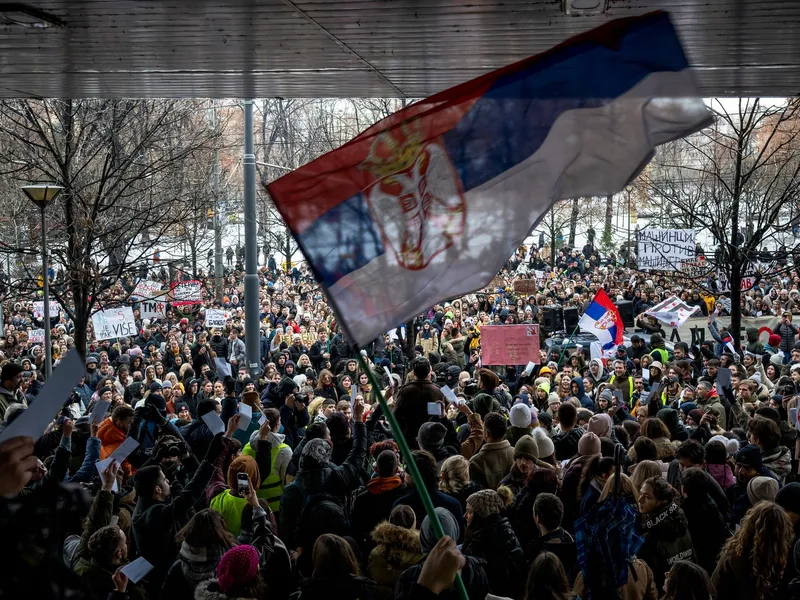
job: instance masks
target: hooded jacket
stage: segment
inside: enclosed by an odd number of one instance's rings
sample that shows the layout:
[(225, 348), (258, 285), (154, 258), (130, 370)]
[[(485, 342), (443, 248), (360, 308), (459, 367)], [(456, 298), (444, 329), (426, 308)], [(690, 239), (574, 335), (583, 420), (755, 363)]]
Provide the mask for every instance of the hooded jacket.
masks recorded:
[(594, 403), (590, 397), (586, 394), (584, 386), (582, 377), (574, 377), (570, 382), (578, 386), (578, 392), (577, 397), (581, 403), (582, 408), (586, 408), (590, 410), (594, 410)]
[(374, 538), (374, 528), (382, 521), (388, 519), (395, 501), (404, 495), (407, 491), (400, 477), (396, 475), (391, 477), (375, 477), (370, 480), (367, 485), (357, 490), (353, 503), (353, 509), (351, 517), (351, 523), (354, 537), (362, 547), (371, 548), (370, 537)]
[(717, 413), (718, 425), (722, 430), (727, 430), (726, 421), (726, 412), (725, 408), (715, 388), (711, 388), (705, 398), (701, 399), (696, 398), (694, 402), (699, 409), (712, 408)]
[(688, 528), (688, 522), (681, 508), (672, 502), (651, 513), (641, 516), (638, 528), (645, 540), (637, 556), (646, 562), (653, 572), (657, 589), (663, 589), (665, 575), (677, 560), (685, 560), (696, 563), (696, 558), (692, 541)]
[(393, 598), (394, 587), (403, 572), (414, 565), (422, 559), (422, 552), (419, 533), (416, 529), (408, 529), (385, 521), (377, 525), (372, 532), (370, 537), (375, 546), (368, 556), (367, 575), (378, 584), (381, 597)]
[(783, 446), (779, 446), (769, 451), (762, 451), (762, 462), (763, 466), (773, 473), (781, 485), (783, 485), (786, 477), (791, 471), (791, 455), (789, 449)]
[(508, 519), (496, 513), (482, 518), (475, 515), (468, 529), (461, 551), (464, 556), (471, 556), (485, 560), (490, 593), (500, 596), (518, 597), (522, 591), (520, 584), (525, 581), (525, 559), (519, 542)]

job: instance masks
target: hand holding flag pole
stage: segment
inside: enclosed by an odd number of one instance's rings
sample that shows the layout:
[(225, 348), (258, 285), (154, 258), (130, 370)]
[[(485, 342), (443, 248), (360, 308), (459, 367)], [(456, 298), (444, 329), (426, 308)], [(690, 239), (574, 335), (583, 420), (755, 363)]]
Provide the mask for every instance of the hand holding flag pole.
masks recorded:
[[(443, 529), (436, 513), (430, 496), (424, 484), (416, 464), (412, 456), (411, 451), (396, 420), (381, 391), (381, 385), (374, 373), (367, 364), (358, 346), (354, 344), (360, 368), (367, 376), (373, 391), (381, 407), (405, 462), (406, 469), (415, 483), (416, 488), (432, 526), (437, 539), (441, 539), (444, 535)], [(457, 572), (454, 583), (461, 600), (468, 600), (468, 594), (460, 574)]]

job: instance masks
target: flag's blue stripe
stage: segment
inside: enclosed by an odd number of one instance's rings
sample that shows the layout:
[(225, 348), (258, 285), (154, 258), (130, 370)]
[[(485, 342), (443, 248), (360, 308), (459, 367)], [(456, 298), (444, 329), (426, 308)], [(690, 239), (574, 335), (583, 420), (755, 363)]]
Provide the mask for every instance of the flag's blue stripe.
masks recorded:
[(597, 302), (593, 301), (589, 306), (585, 312), (586, 316), (587, 315), (596, 321), (600, 319), (608, 310), (602, 306)]
[[(632, 24), (610, 48), (593, 41), (576, 43), (542, 57), (525, 70), (500, 77), (453, 129), (441, 136), (466, 192), (498, 176), (534, 154), (542, 145), (556, 119), (567, 111), (600, 106), (623, 94), (654, 72), (680, 71), (688, 67), (667, 15)], [(299, 236), (299, 241), (318, 277), (329, 288), (342, 277), (362, 267), (385, 251), (378, 228), (372, 221), (363, 195), (359, 194), (328, 211)]]
[(569, 110), (602, 106), (628, 91), (653, 72), (671, 72), (684, 70), (688, 64), (666, 14), (661, 17), (634, 24), (613, 47), (602, 46), (594, 42), (578, 43), (543, 57), (528, 69), (499, 78), (452, 130), (443, 135), (447, 149), (460, 177), (465, 191), (478, 187), (533, 155), (543, 143), (556, 119)]
[(325, 213), (298, 236), (298, 240), (305, 255), (312, 265), (317, 276), (325, 286), (331, 286), (342, 277), (364, 266), (385, 252), (384, 246), (378, 229), (372, 219), (364, 195), (359, 194), (338, 205)]

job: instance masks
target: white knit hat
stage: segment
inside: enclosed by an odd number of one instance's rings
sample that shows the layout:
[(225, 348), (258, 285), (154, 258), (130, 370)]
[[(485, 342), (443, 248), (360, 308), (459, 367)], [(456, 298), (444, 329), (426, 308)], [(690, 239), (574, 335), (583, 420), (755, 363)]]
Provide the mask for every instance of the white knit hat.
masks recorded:
[(533, 436), (538, 448), (540, 458), (545, 458), (555, 454), (555, 449), (552, 440), (548, 437), (546, 431), (542, 428), (538, 427), (533, 430)]
[(512, 426), (523, 428), (528, 428), (531, 423), (531, 411), (528, 405), (523, 403), (519, 403), (511, 407), (509, 419)]

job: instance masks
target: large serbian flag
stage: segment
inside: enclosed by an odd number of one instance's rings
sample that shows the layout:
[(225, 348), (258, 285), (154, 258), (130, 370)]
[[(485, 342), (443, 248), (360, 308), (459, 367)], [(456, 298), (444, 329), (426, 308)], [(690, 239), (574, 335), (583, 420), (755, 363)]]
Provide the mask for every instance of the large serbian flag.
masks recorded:
[(710, 114), (700, 99), (685, 56), (667, 14), (655, 13), (641, 17), (618, 20), (568, 41), (550, 51), (490, 73), (416, 103), (377, 123), (348, 143), (270, 184), (268, 191), (330, 299), (348, 337), (362, 345), (441, 300), (486, 286), (556, 199), (617, 193), (642, 169), (658, 145), (694, 132), (710, 123)]
[(623, 343), (624, 325), (619, 311), (605, 291), (600, 289), (596, 294), (593, 300), (579, 320), (579, 325), (581, 330), (595, 335), (601, 344), (603, 349), (608, 350)]

